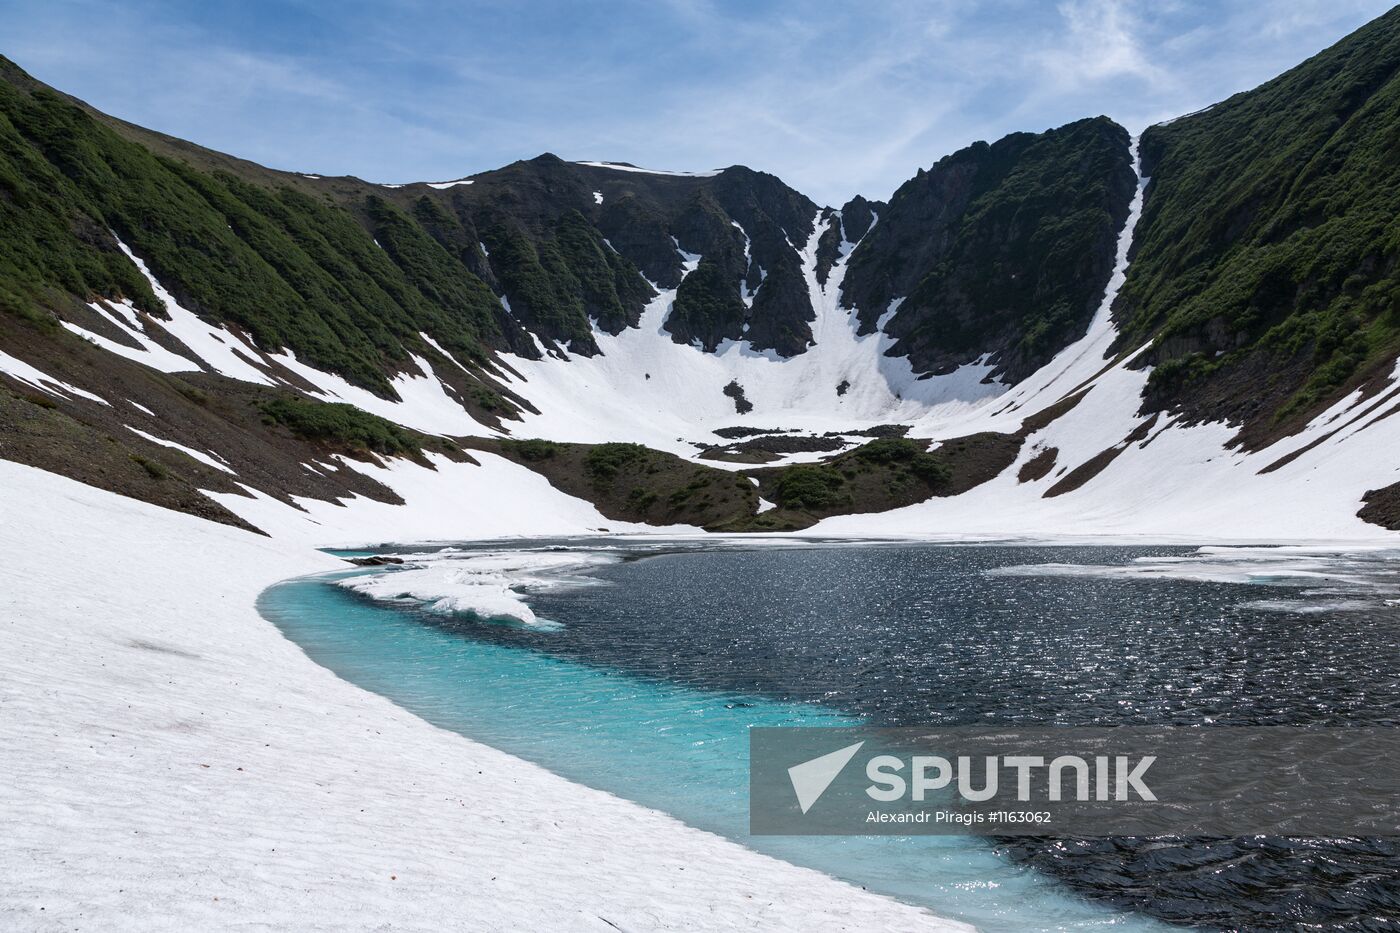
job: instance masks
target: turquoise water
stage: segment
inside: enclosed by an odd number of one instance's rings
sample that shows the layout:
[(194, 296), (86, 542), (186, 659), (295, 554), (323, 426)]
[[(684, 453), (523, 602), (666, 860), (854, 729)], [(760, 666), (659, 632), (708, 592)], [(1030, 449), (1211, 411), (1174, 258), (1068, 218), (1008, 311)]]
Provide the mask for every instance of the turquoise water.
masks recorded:
[(567, 778), (669, 813), (691, 825), (735, 839), (750, 847), (991, 930), (1041, 930), (1110, 927), (1129, 930), (1153, 928), (1150, 920), (1074, 897), (1055, 881), (997, 855), (984, 840), (956, 837), (750, 837), (747, 833), (747, 729), (759, 725), (854, 725), (860, 720), (812, 703), (787, 702), (719, 690), (703, 690), (590, 664), (432, 624), (411, 607), (367, 601), (331, 583), (342, 574), (295, 580), (270, 588), (259, 600), (259, 610), (315, 661), (348, 681), (386, 697), (428, 721), (539, 764)]

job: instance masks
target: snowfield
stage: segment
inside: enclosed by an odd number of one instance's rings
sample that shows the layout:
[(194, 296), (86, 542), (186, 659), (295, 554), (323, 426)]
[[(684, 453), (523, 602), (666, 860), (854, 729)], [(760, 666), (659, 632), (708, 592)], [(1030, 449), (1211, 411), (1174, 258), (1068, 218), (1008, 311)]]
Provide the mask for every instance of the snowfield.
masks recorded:
[[(437, 728), (321, 669), (256, 613), (253, 600), (273, 581), (345, 565), (317, 552), (115, 496), (35, 469), (0, 461), (0, 523), (8, 553), (0, 573), (0, 759), (7, 778), (1, 785), (0, 928), (17, 930), (424, 929), (698, 930), (703, 929), (961, 929), (960, 925), (757, 853), (643, 807), (566, 781), (541, 768)], [(556, 531), (583, 530), (562, 518)]]

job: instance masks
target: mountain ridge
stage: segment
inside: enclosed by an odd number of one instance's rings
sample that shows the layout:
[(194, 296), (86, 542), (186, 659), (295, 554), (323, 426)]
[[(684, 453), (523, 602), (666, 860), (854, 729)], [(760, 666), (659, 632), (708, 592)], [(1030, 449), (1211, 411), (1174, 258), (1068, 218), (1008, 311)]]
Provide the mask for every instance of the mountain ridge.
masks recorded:
[[(700, 173), (655, 172), (619, 163), (568, 162), (550, 153), (454, 180), (389, 185), (269, 169), (113, 119), (0, 63), (0, 368), (9, 455), (196, 512), (199, 489), (248, 490), (171, 447), (220, 452), (247, 445), (264, 452), (242, 463), (258, 495), (395, 498), (392, 486), (358, 480), (358, 466), (411, 458), (432, 469), (469, 469), (473, 458), (451, 439), (540, 435), (564, 443), (638, 442), (689, 460), (722, 447), (713, 429), (763, 423), (837, 440), (792, 444), (760, 488), (778, 490), (786, 468), (826, 461), (824, 480), (901, 508), (937, 490), (903, 486), (872, 496), (871, 459), (853, 456), (863, 432), (893, 424), (934, 442), (987, 434), (1011, 454), (977, 483), (1015, 482), (1027, 494), (1086, 502), (1162, 435), (1203, 438), (1227, 426), (1220, 448), (1267, 455), (1256, 476), (1301, 471), (1354, 432), (1379, 437), (1399, 345), (1395, 139), (1400, 139), (1400, 10), (1253, 91), (1146, 131), (1137, 142), (1105, 116), (966, 147), (921, 170), (884, 203), (855, 197), (839, 208), (819, 206), (774, 176), (739, 165)], [(118, 445), (98, 469), (56, 454), (98, 442)], [(395, 423), (426, 439), (367, 449), (364, 438), (393, 436)], [(379, 422), (354, 423), (326, 403), (349, 403)], [(289, 423), (283, 392), (313, 407)], [(1345, 413), (1344, 428), (1317, 428), (1329, 411)], [(901, 468), (880, 475), (879, 483), (910, 484)]]

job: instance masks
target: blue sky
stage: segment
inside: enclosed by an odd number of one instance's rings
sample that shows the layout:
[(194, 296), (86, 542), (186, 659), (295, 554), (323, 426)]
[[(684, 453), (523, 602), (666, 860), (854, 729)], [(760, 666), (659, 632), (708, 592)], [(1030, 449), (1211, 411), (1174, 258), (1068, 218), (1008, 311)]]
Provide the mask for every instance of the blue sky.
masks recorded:
[(733, 0), (620, 0), (616, 2), (363, 0), (0, 0), (0, 50), (38, 77), (119, 117), (278, 168), (395, 182), (455, 178), (549, 151), (570, 159), (609, 159), (668, 169), (706, 169), (739, 163), (775, 173), (820, 202), (838, 204), (856, 192), (883, 198), (917, 169), (970, 142), (1105, 112), (1134, 131), (1255, 85), (1320, 50), (1391, 6), (1374, 0), (983, 0)]

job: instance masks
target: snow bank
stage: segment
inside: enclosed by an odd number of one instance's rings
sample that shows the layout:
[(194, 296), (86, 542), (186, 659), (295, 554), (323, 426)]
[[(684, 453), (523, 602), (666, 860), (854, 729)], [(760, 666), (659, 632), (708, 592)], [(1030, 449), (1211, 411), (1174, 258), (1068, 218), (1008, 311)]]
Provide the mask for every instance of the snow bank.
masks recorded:
[(1396, 560), (1400, 558), (1400, 549), (1361, 546), (1333, 548), (1305, 547), (1253, 547), (1207, 546), (1190, 555), (1177, 557), (1148, 556), (1124, 565), (1104, 565), (1051, 563), (1009, 566), (987, 571), (993, 576), (1071, 576), (1121, 579), (1169, 579), (1249, 585), (1254, 584), (1303, 587), (1323, 584), (1390, 594), (1400, 592), (1400, 580), (1395, 573)]
[(299, 360), (290, 349), (268, 356), (313, 386), (313, 391), (325, 401), (350, 403), (363, 410), (424, 433), (458, 436), (485, 436), (496, 433), (472, 418), (424, 358), (411, 354), (410, 359), (418, 372), (398, 374), (389, 382), (400, 399), (396, 401), (382, 398), (367, 390), (352, 384), (340, 376), (317, 369)]
[[(258, 350), (241, 337), (226, 328), (213, 326), (179, 304), (175, 298), (152, 274), (144, 261), (118, 238), (118, 245), (147, 280), (155, 295), (163, 301), (169, 320), (155, 322), (192, 351), (210, 370), (232, 378), (268, 385), (274, 384), (274, 380), (253, 362), (259, 358)], [(132, 309), (130, 322), (124, 322), (148, 351), (151, 345), (138, 314)], [(156, 363), (136, 357), (129, 357), (152, 366)], [(202, 367), (193, 362), (189, 369), (197, 370)]]
[(1206, 546), (1191, 554), (1177, 557), (1147, 556), (1122, 565), (1047, 563), (1002, 567), (987, 571), (990, 576), (1048, 576), (1109, 579), (1123, 581), (1169, 579), (1250, 586), (1267, 586), (1293, 590), (1293, 597), (1252, 600), (1241, 605), (1262, 611), (1310, 614), (1325, 612), (1374, 610), (1400, 603), (1400, 580), (1395, 571), (1400, 549), (1394, 546), (1344, 545), (1329, 547), (1307, 546), (1258, 547), (1236, 546)]
[(141, 319), (141, 313), (127, 301), (114, 301), (109, 304), (105, 302), (90, 302), (88, 306), (101, 316), (129, 333), (139, 346), (133, 347), (87, 330), (67, 321), (60, 322), (65, 329), (108, 351), (164, 372), (198, 371), (201, 367), (193, 360), (164, 348), (150, 338)]
[(556, 534), (565, 529), (581, 533), (640, 531), (656, 533), (697, 533), (697, 527), (680, 525), (662, 528), (609, 520), (586, 501), (565, 495), (536, 473), (491, 453), (471, 452), (481, 465), (453, 461), (440, 454), (426, 454), (427, 467), (400, 458), (377, 465), (337, 456), (332, 458), (335, 464), (360, 472), (395, 491), (404, 501), (400, 506), (355, 495), (341, 500), (295, 499), (294, 507), (254, 489), (245, 488), (245, 495), (204, 491), (206, 495), (274, 537), (312, 547), (355, 546), (385, 542), (454, 541)]
[[(180, 305), (173, 295), (155, 278), (143, 260), (118, 239), (119, 245), (165, 304), (169, 320), (161, 321), (145, 317), (127, 302), (92, 303), (91, 308), (131, 335), (140, 347), (130, 347), (65, 322), (65, 327), (109, 351), (167, 373), (208, 369), (231, 378), (268, 385), (277, 385), (274, 366), (281, 366), (311, 385), (315, 393), (327, 401), (345, 402), (423, 433), (459, 436), (484, 436), (496, 433), (472, 418), (448, 387), (438, 377), (428, 361), (414, 354), (410, 358), (416, 372), (401, 373), (390, 381), (399, 400), (384, 399), (337, 376), (303, 363), (289, 349), (271, 355), (261, 352), (245, 338), (224, 327), (213, 326)], [(159, 346), (148, 331), (153, 325), (162, 328), (191, 351), (195, 358), (186, 357)], [(453, 357), (434, 343), (433, 347), (460, 367)]]
[[(0, 527), (9, 557), (0, 567), (0, 767), (0, 820), (7, 829), (0, 844), (0, 927), (11, 929), (301, 929), (532, 929), (952, 929), (955, 925), (816, 873), (773, 860), (629, 802), (566, 781), (538, 767), (432, 726), (316, 666), (253, 610), (257, 594), (274, 580), (344, 565), (316, 552), (109, 494), (32, 468), (0, 461)], [(562, 519), (556, 532), (582, 530)]]

